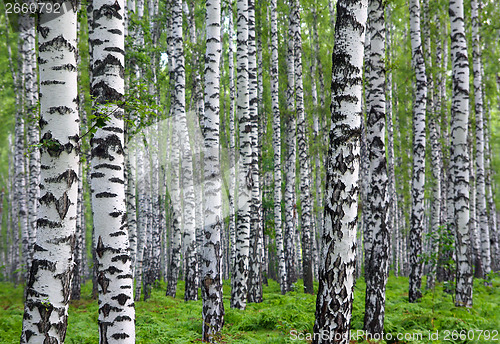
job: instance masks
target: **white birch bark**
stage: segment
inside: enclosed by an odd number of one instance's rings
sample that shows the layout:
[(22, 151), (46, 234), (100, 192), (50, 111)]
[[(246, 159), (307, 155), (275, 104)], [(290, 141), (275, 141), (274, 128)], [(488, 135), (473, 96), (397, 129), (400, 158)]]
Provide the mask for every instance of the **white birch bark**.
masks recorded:
[(274, 212), (275, 236), (277, 252), (279, 281), (281, 293), (285, 294), (287, 290), (287, 281), (283, 236), (281, 205), (282, 199), (282, 190), (281, 186), (282, 182), (281, 163), (281, 125), (279, 103), (279, 72), (278, 49), (277, 2), (277, 0), (271, 0), (270, 4), (271, 24), (270, 28), (271, 44), (271, 70), (270, 68), (271, 95), (273, 118), (273, 142), (274, 182)]
[(469, 154), (467, 146), (469, 107), (469, 63), (467, 57), (467, 45), (465, 33), (463, 0), (450, 0), (449, 9), (451, 28), (451, 46), (452, 80), (451, 137), (451, 154), (453, 195), (454, 223), (456, 234), (456, 260), (457, 264), (456, 279), (456, 291), (455, 306), (472, 307), (472, 271), (469, 229), (469, 172), (468, 168)]
[(18, 224), (21, 236), (21, 267), (22, 274), (20, 277), (16, 269), (14, 273), (14, 280), (16, 284), (20, 280), (27, 280), (31, 253), (31, 243), (33, 238), (30, 232), (30, 215), (28, 211), (28, 197), (27, 186), (29, 175), (28, 161), (25, 156), (26, 150), (26, 146), (25, 135), (29, 141), (28, 125), (24, 123), (30, 120), (31, 112), (34, 111), (33, 96), (31, 95), (33, 80), (33, 70), (31, 58), (34, 53), (34, 33), (34, 19), (29, 15), (20, 15), (19, 20), (19, 47), (18, 57), (20, 61), (19, 66), (20, 70), (17, 79), (17, 91), (21, 94), (18, 98), (19, 102), (16, 102), (15, 141), (14, 170), (15, 175), (14, 194), (14, 200), (16, 204), (15, 211), (16, 216), (15, 223)]
[[(205, 55), (205, 113), (204, 134), (205, 140), (204, 149), (204, 178), (205, 222), (203, 232), (203, 243), (200, 252), (201, 257), (200, 274), (203, 303), (203, 331), (202, 340), (208, 342), (217, 342), (224, 323), (224, 313), (222, 279), (222, 253), (221, 246), (222, 224), (222, 183), (219, 156), (219, 119), (220, 115), (219, 104), (220, 73), (219, 66), (221, 55), (220, 27), (221, 19), (221, 11), (220, 0), (206, 0), (206, 33), (207, 47)], [(245, 297), (241, 300), (245, 303)]]
[(327, 163), (327, 178), (325, 198), (325, 221), (322, 233), (321, 260), (319, 278), (319, 287), (316, 308), (316, 319), (313, 333), (321, 335), (314, 339), (313, 343), (349, 343), (350, 337), (349, 333), (353, 299), (358, 201), (358, 189), (360, 136), (363, 58), (364, 54), (365, 28), (367, 17), (367, 1), (349, 1), (339, 0), (337, 7), (338, 18), (335, 29), (335, 44), (332, 57), (332, 126), (330, 133), (330, 145)]
[(413, 105), (413, 150), (412, 193), (411, 225), (410, 232), (410, 264), (409, 293), (409, 300), (412, 304), (421, 298), (421, 284), (422, 270), (423, 266), (421, 257), (422, 251), (422, 235), (424, 228), (424, 196), (425, 174), (425, 157), (426, 135), (425, 131), (426, 121), (427, 81), (425, 63), (423, 54), (420, 27), (420, 4), (419, 0), (410, 0), (410, 31), (412, 54), (412, 65), (416, 74), (415, 97)]
[(21, 339), (21, 343), (64, 343), (67, 328), (68, 306), (73, 265), (72, 258), (72, 248), (76, 227), (79, 134), (77, 74), (77, 9), (74, 3), (68, 1), (61, 4), (64, 10), (55, 19), (53, 14), (41, 13), (39, 20), (38, 40), (40, 71), (41, 118), (40, 125), (42, 132), (41, 145), (41, 196), (39, 200), (37, 226), (38, 232), (29, 279), (27, 283), (25, 309)]
[(251, 196), (250, 219), (250, 242), (248, 279), (248, 302), (262, 302), (261, 258), (259, 251), (259, 242), (261, 227), (259, 219), (260, 201), (260, 186), (258, 142), (259, 119), (258, 102), (257, 56), (256, 43), (255, 12), (255, 0), (248, 0), (248, 77), (249, 107), (251, 146), (252, 151), (251, 156), (251, 172), (252, 185)]
[[(24, 85), (24, 92), (25, 96), (24, 103), (24, 107), (29, 119), (27, 127), (27, 137), (29, 149), (29, 185), (27, 197), (28, 205), (28, 240), (29, 250), (28, 265), (25, 267), (29, 270), (29, 265), (31, 261), (33, 253), (33, 248), (36, 238), (36, 227), (38, 199), (40, 195), (39, 185), (40, 181), (40, 152), (38, 148), (34, 147), (39, 141), (40, 130), (37, 122), (38, 116), (37, 104), (38, 100), (37, 65), (36, 46), (35, 40), (36, 36), (35, 18), (33, 16), (23, 15), (21, 20), (24, 24), (25, 29), (21, 30), (24, 55), (23, 65)], [(29, 5), (34, 4), (34, 0), (27, 0)]]
[(295, 105), (294, 97), (295, 93), (294, 58), (294, 36), (295, 28), (294, 12), (290, 8), (288, 35), (287, 66), (287, 110), (286, 117), (286, 133), (285, 182), (285, 191), (284, 195), (285, 201), (285, 221), (284, 232), (285, 240), (284, 244), (286, 268), (287, 280), (287, 291), (292, 291), (292, 284), (296, 282), (297, 278), (296, 273), (295, 234), (296, 228), (295, 224), (296, 218), (295, 180), (296, 164), (296, 128)]
[(185, 79), (183, 50), (182, 9), (182, 4), (180, 0), (176, 0), (171, 4), (172, 8), (172, 20), (170, 37), (172, 53), (172, 68), (171, 77), (173, 77), (173, 88), (171, 102), (172, 114), (177, 119), (174, 124), (174, 139), (172, 142), (172, 180), (171, 195), (174, 214), (173, 240), (171, 244), (171, 259), (168, 277), (167, 296), (175, 297), (181, 261), (181, 244), (182, 233), (181, 226), (182, 220), (181, 191), (180, 187), (181, 183), (180, 167), (183, 147), (180, 142), (183, 136), (183, 130), (182, 125), (179, 121), (185, 118)]
[(304, 96), (302, 72), (302, 45), (301, 28), (300, 5), (298, 0), (293, 0), (294, 19), (296, 26), (294, 33), (294, 41), (295, 87), (296, 104), (297, 122), (297, 138), (300, 172), (300, 185), (301, 219), (302, 245), (302, 265), (304, 285), (304, 292), (313, 294), (314, 290), (313, 291), (312, 242), (311, 195), (310, 163), (309, 159), (307, 130), (304, 103)]
[(371, 250), (364, 252), (367, 256), (365, 268), (366, 293), (365, 306), (364, 330), (372, 334), (382, 334), (384, 329), (385, 305), (385, 292), (389, 269), (389, 251), (390, 235), (388, 224), (388, 186), (387, 163), (385, 152), (385, 126), (386, 108), (385, 85), (386, 81), (385, 68), (385, 44), (386, 28), (384, 15), (385, 6), (382, 0), (370, 0), (368, 10), (368, 34), (370, 38), (368, 72), (366, 76), (367, 82), (365, 90), (367, 97), (367, 141), (369, 161), (369, 175), (366, 205), (370, 210), (370, 216), (367, 220), (367, 226), (371, 228)]
[(97, 258), (97, 280), (99, 287), (99, 316), (98, 320), (100, 343), (135, 343), (135, 314), (133, 294), (133, 282), (128, 235), (125, 193), (125, 179), (124, 132), (123, 109), (119, 103), (123, 101), (124, 85), (124, 1), (93, 0), (93, 24), (92, 93), (95, 98), (96, 109), (94, 115), (104, 115), (108, 117), (104, 126), (98, 129), (91, 141), (91, 163), (92, 207), (95, 236), (94, 246)]
[(481, 257), (484, 277), (491, 272), (491, 258), (490, 235), (486, 197), (484, 152), (485, 148), (484, 121), (483, 93), (482, 66), (481, 38), (479, 32), (480, 26), (479, 22), (480, 0), (471, 0), (472, 38), (473, 76), (475, 117), (476, 129), (476, 191), (477, 213), (478, 224), (480, 229), (481, 247)]
[(227, 4), (228, 30), (228, 62), (229, 84), (229, 166), (230, 170), (229, 181), (229, 193), (228, 197), (229, 205), (229, 226), (230, 248), (230, 266), (234, 265), (235, 251), (236, 219), (235, 214), (235, 199), (236, 193), (235, 189), (236, 185), (236, 163), (235, 159), (236, 155), (236, 141), (235, 118), (235, 100), (236, 94), (234, 78), (235, 79), (234, 57), (235, 53), (234, 38), (233, 9), (231, 0)]
[(249, 37), (248, 28), (248, 2), (244, 0), (238, 0), (237, 3), (237, 76), (237, 110), (239, 121), (240, 137), (240, 152), (238, 178), (239, 187), (237, 224), (236, 233), (235, 258), (232, 277), (231, 304), (232, 308), (244, 309), (246, 307), (249, 258), (250, 223), (251, 219), (251, 194), (253, 186), (252, 173), (252, 161), (251, 122), (249, 111), (249, 90), (248, 55), (248, 41)]

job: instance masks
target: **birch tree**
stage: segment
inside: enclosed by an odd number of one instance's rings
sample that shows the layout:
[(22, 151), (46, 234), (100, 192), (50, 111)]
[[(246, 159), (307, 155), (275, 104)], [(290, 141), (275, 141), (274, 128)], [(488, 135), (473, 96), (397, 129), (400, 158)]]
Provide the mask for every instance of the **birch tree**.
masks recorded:
[(252, 172), (252, 156), (251, 127), (249, 111), (249, 94), (248, 85), (249, 81), (248, 64), (248, 2), (245, 0), (237, 0), (237, 40), (238, 44), (237, 49), (237, 110), (239, 121), (240, 137), (240, 152), (238, 176), (239, 180), (238, 212), (236, 233), (235, 258), (233, 267), (231, 295), (231, 307), (241, 309), (246, 307), (249, 256), (249, 248), (250, 226), (251, 215), (250, 211), (251, 203), (251, 192), (253, 187)]
[(95, 98), (94, 116), (99, 117), (106, 116), (106, 124), (98, 129), (91, 141), (91, 159), (92, 209), (95, 234), (94, 243), (97, 259), (97, 280), (99, 287), (99, 316), (98, 320), (100, 343), (135, 343), (135, 314), (133, 294), (133, 282), (128, 235), (125, 190), (124, 122), (123, 120), (124, 112), (121, 104), (124, 93), (124, 1), (93, 0), (93, 27), (94, 31), (92, 43), (92, 94)]
[(182, 212), (181, 199), (181, 191), (180, 187), (181, 183), (180, 167), (182, 152), (180, 141), (182, 137), (182, 129), (179, 120), (185, 116), (185, 83), (184, 60), (182, 44), (183, 44), (182, 17), (182, 4), (180, 0), (177, 0), (171, 3), (172, 9), (171, 33), (170, 31), (168, 45), (171, 46), (172, 54), (171, 63), (172, 61), (171, 77), (173, 80), (173, 88), (171, 100), (171, 105), (172, 113), (175, 118), (174, 125), (171, 158), (171, 171), (172, 179), (170, 191), (174, 215), (172, 232), (173, 238), (171, 242), (171, 260), (169, 266), (167, 282), (168, 282), (166, 295), (175, 297), (181, 261)]
[(259, 246), (261, 226), (259, 217), (260, 205), (260, 185), (258, 137), (259, 131), (259, 120), (260, 115), (258, 109), (259, 102), (258, 93), (257, 64), (256, 33), (255, 16), (255, 0), (248, 0), (248, 77), (249, 107), (251, 146), (252, 151), (251, 156), (251, 177), (252, 181), (250, 219), (250, 239), (248, 285), (248, 302), (262, 302), (261, 257), (259, 253)]
[(425, 126), (427, 86), (427, 80), (422, 46), (420, 24), (420, 4), (419, 0), (410, 0), (410, 30), (412, 57), (412, 65), (415, 71), (416, 77), (415, 95), (413, 106), (413, 170), (411, 191), (412, 199), (410, 241), (410, 264), (409, 293), (409, 300), (412, 304), (422, 297), (421, 291), (422, 263), (421, 257), (422, 251), (422, 236), (424, 225), (424, 196), (425, 174), (425, 153), (426, 139)]
[(484, 153), (485, 147), (484, 122), (483, 97), (483, 89), (481, 51), (481, 42), (479, 30), (480, 29), (479, 18), (479, 6), (480, 0), (471, 0), (472, 38), (473, 75), (474, 97), (475, 120), (476, 126), (476, 191), (477, 213), (478, 224), (480, 229), (481, 247), (481, 258), (484, 277), (491, 272), (491, 261), (490, 234), (488, 217), (486, 200), (485, 169)]
[(294, 261), (295, 261), (295, 232), (296, 228), (295, 224), (296, 218), (295, 180), (296, 166), (296, 125), (294, 93), (295, 88), (294, 61), (294, 35), (296, 28), (295, 19), (295, 13), (290, 5), (288, 34), (287, 65), (287, 91), (286, 95), (287, 99), (286, 128), (286, 147), (285, 166), (286, 174), (284, 199), (285, 197), (285, 217), (284, 232), (285, 240), (284, 244), (287, 280), (287, 291), (292, 290), (292, 284), (297, 280)]
[(281, 205), (282, 195), (281, 185), (282, 181), (281, 166), (281, 124), (279, 104), (279, 84), (278, 37), (277, 14), (277, 0), (271, 0), (270, 5), (271, 24), (270, 28), (271, 44), (271, 95), (273, 118), (273, 149), (274, 153), (273, 157), (274, 167), (274, 212), (275, 236), (277, 251), (279, 280), (281, 293), (285, 295), (287, 288), (287, 280), (283, 236)]
[(66, 334), (72, 272), (72, 245), (76, 229), (79, 132), (77, 74), (77, 9), (73, 2), (68, 1), (61, 4), (63, 10), (54, 19), (54, 14), (42, 12), (39, 19), (38, 32), (40, 92), (41, 162), (40, 187), (42, 191), (39, 200), (37, 225), (38, 231), (29, 278), (27, 284), (21, 343), (64, 343)]
[(335, 30), (335, 43), (332, 56), (332, 127), (330, 133), (330, 144), (327, 161), (327, 174), (325, 198), (324, 226), (322, 231), (321, 260), (319, 272), (319, 287), (316, 305), (316, 319), (314, 327), (315, 338), (312, 343), (349, 343), (350, 335), (349, 333), (354, 289), (354, 278), (358, 200), (358, 186), (362, 85), (362, 72), (364, 51), (365, 29), (367, 18), (367, 0), (351, 1), (339, 0), (337, 4), (337, 20)]
[(454, 208), (454, 225), (456, 233), (456, 259), (457, 263), (456, 280), (456, 291), (455, 306), (471, 307), (473, 290), (472, 283), (472, 270), (469, 228), (469, 171), (468, 166), (469, 154), (467, 146), (469, 107), (469, 63), (467, 57), (467, 45), (465, 33), (463, 0), (450, 0), (449, 9), (451, 28), (452, 95), (451, 120), (451, 153), (453, 196), (453, 202), (450, 206)]
[(302, 262), (303, 270), (304, 292), (313, 294), (312, 242), (311, 233), (312, 235), (311, 204), (311, 191), (310, 187), (311, 183), (307, 131), (304, 103), (304, 96), (302, 72), (302, 46), (300, 8), (299, 0), (293, 0), (294, 21), (296, 25), (294, 32), (294, 48), (295, 80), (296, 111), (297, 115), (297, 131), (298, 135), (297, 139), (300, 170), (300, 185), (301, 219), (302, 243)]
[(371, 216), (367, 219), (367, 226), (371, 228), (371, 250), (366, 252), (365, 278), (366, 286), (364, 329), (373, 334), (382, 334), (384, 329), (385, 303), (385, 292), (389, 269), (389, 250), (390, 236), (388, 224), (388, 186), (387, 163), (385, 153), (385, 124), (386, 110), (385, 87), (385, 44), (386, 28), (384, 15), (385, 6), (382, 0), (370, 0), (368, 10), (368, 34), (370, 38), (368, 61), (367, 85), (365, 89), (367, 96), (367, 141), (369, 156), (368, 186), (366, 204), (370, 211)]
[[(205, 121), (204, 125), (205, 149), (204, 179), (205, 221), (203, 232), (203, 241), (201, 249), (200, 280), (203, 302), (203, 341), (210, 342), (216, 342), (224, 323), (224, 313), (222, 279), (222, 256), (221, 245), (222, 223), (222, 193), (221, 188), (222, 184), (219, 157), (219, 144), (220, 140), (219, 129), (219, 102), (220, 74), (219, 67), (221, 55), (220, 26), (221, 20), (220, 16), (221, 10), (220, 0), (206, 0), (206, 35), (207, 47), (205, 55)], [(245, 302), (245, 297), (241, 301)]]

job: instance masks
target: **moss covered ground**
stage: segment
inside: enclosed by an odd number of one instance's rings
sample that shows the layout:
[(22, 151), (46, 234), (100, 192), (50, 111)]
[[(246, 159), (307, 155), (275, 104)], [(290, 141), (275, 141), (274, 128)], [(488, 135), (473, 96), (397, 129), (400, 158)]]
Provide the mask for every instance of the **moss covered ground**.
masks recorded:
[[(421, 302), (414, 304), (408, 304), (408, 278), (391, 276), (388, 283), (385, 327), (386, 337), (381, 341), (363, 339), (360, 331), (363, 326), (365, 285), (363, 279), (358, 280), (355, 289), (355, 299), (353, 307), (352, 334), (351, 343), (496, 343), (500, 343), (500, 277), (493, 278), (493, 286), (485, 286), (480, 280), (474, 282), (474, 305), (472, 309), (463, 309), (454, 307), (451, 295), (442, 292), (442, 286), (438, 284), (435, 290), (425, 291)], [(308, 333), (312, 332), (314, 322), (315, 296), (303, 294), (301, 282), (296, 283), (296, 290), (286, 295), (280, 295), (278, 283), (270, 280), (269, 285), (264, 287), (264, 301), (259, 304), (249, 304), (245, 311), (229, 309), (230, 287), (229, 280), (224, 283), (225, 326), (220, 343), (308, 343)], [(201, 324), (201, 301), (183, 302), (183, 282), (178, 284), (178, 296), (174, 298), (164, 296), (165, 285), (161, 284), (154, 289), (151, 300), (136, 302), (136, 329), (137, 343), (172, 343), (179, 344), (200, 342)], [(91, 299), (91, 284), (87, 282), (82, 291), (82, 299), (71, 303), (66, 343), (75, 344), (98, 343), (97, 312), (97, 302)], [(23, 311), (22, 298), (23, 291), (21, 287), (14, 288), (12, 284), (1, 282), (0, 287), (0, 343), (19, 343)]]

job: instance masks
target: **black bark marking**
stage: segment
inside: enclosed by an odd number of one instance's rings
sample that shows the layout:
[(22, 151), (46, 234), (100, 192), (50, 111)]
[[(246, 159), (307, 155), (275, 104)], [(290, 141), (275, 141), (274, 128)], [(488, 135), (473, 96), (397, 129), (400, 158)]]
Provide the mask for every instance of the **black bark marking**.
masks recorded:
[(59, 334), (59, 337), (64, 341), (66, 335), (67, 327), (67, 316), (63, 316), (62, 321), (55, 324), (53, 326), (58, 334)]
[(63, 221), (68, 211), (71, 204), (66, 192), (65, 192), (61, 198), (56, 201), (56, 208), (61, 219)]
[(117, 340), (120, 339), (125, 339), (129, 337), (129, 335), (125, 333), (116, 333), (112, 335), (113, 338)]
[(53, 50), (61, 50), (61, 48), (65, 48), (66, 49), (70, 52), (77, 53), (76, 47), (74, 46), (69, 42), (61, 35), (60, 35), (55, 38), (49, 41), (40, 44), (39, 49), (40, 52), (48, 51)]
[(38, 303), (37, 306), (38, 311), (40, 315), (40, 320), (41, 321), (36, 324), (40, 333), (42, 333), (46, 334), (50, 329), (51, 328), (50, 317), (51, 314), (54, 309), (53, 305), (49, 302), (45, 302), (43, 303)]
[(43, 196), (39, 198), (39, 202), (40, 204), (44, 204), (48, 206), (52, 203), (55, 203), (57, 200), (53, 194), (49, 192)]
[(26, 342), (29, 342), (30, 339), (33, 335), (34, 334), (36, 333), (30, 330), (26, 330), (25, 333)]
[(74, 235), (70, 235), (68, 236), (62, 237), (50, 240), (49, 241), (50, 243), (58, 245), (59, 244), (64, 243), (68, 243), (68, 241), (73, 248), (74, 244), (74, 240), (75, 236)]
[(113, 34), (121, 35), (122, 33), (122, 31), (118, 29), (110, 29), (107, 31)]
[(100, 21), (99, 20), (99, 19), (105, 16), (107, 19), (111, 19), (113, 17), (120, 20), (123, 19), (123, 18), (119, 12), (121, 8), (119, 5), (117, 1), (114, 1), (116, 2), (112, 5), (107, 4), (103, 5), (98, 9), (94, 9), (93, 14), (93, 18), (94, 22)]
[(121, 270), (115, 267), (116, 266), (112, 266), (105, 270), (110, 274), (113, 275), (116, 273), (120, 273), (124, 271), (122, 270)]
[(103, 50), (105, 51), (116, 52), (118, 53), (125, 54), (124, 50), (120, 49), (122, 48), (116, 47), (108, 47)]
[(41, 227), (58, 228), (62, 228), (62, 224), (60, 222), (56, 222), (45, 219), (37, 219), (37, 227)]
[(72, 268), (71, 267), (64, 272), (54, 276), (57, 278), (61, 280), (62, 286), (62, 292), (64, 301), (66, 304), (69, 300), (71, 291), (72, 270)]
[(61, 115), (66, 115), (74, 112), (74, 109), (71, 108), (66, 106), (59, 106), (55, 107), (50, 107), (48, 111), (48, 113), (53, 114), (57, 113)]
[(128, 299), (130, 299), (130, 296), (126, 296), (128, 295), (122, 293), (122, 294), (117, 295), (119, 296), (112, 297), (113, 300), (117, 300), (120, 305), (123, 306), (124, 306)]
[(52, 67), (52, 70), (65, 70), (67, 71), (76, 72), (77, 70), (76, 66), (75, 66), (72, 64), (65, 64), (63, 65)]
[(41, 34), (43, 38), (46, 38), (49, 32), (50, 32), (50, 28), (47, 26), (38, 25), (38, 30), (40, 34)]
[(52, 138), (52, 134), (50, 132), (46, 132), (40, 141), (40, 142), (44, 148), (45, 147), (48, 153), (51, 157), (59, 157), (62, 152), (66, 151), (69, 155), (75, 147), (74, 145), (69, 142), (64, 145), (62, 145), (59, 141)]
[(127, 274), (125, 275), (121, 275), (117, 276), (117, 279), (132, 279), (132, 275), (131, 274)]
[(41, 129), (43, 129), (48, 123), (44, 118), (40, 118), (39, 123), (40, 130)]
[(105, 317), (108, 317), (110, 313), (110, 311), (114, 311), (119, 312), (121, 311), (121, 309), (117, 307), (113, 307), (107, 303), (100, 307), (99, 312), (100, 313), (102, 312)]
[(128, 321), (132, 321), (132, 319), (128, 316), (117, 316), (115, 319), (116, 322)]
[(122, 235), (126, 235), (127, 234), (123, 231), (120, 231), (116, 232), (110, 233), (110, 236), (113, 237), (117, 237)]
[[(108, 344), (107, 335), (107, 328), (109, 325), (109, 323), (105, 322), (100, 322), (99, 325), (100, 341), (98, 341), (102, 344)], [(106, 304), (105, 306), (110, 306)], [(107, 313), (109, 316), (109, 311)], [(101, 310), (100, 308), (99, 313)], [(105, 312), (104, 314), (106, 314)], [(107, 318), (107, 315), (106, 316)]]
[[(68, 210), (71, 205), (71, 203), (66, 192), (60, 197), (62, 198), (56, 199), (52, 193), (48, 192), (39, 199), (40, 204), (50, 205), (51, 203), (55, 204), (60, 219), (63, 220), (68, 212)], [(51, 222), (56, 224), (60, 227), (62, 225), (56, 222)], [(38, 219), (37, 222), (45, 219)], [(52, 221), (44, 220), (48, 223)], [(48, 226), (52, 228), (56, 227), (49, 226)], [(42, 223), (39, 224), (42, 225)]]
[(93, 172), (95, 173), (91, 173), (91, 177), (92, 179), (97, 178), (95, 179), (100, 178), (101, 178), (105, 176), (105, 174), (100, 172)]
[(96, 248), (96, 253), (98, 254), (99, 258), (102, 258), (103, 254), (104, 253), (106, 249), (103, 244), (102, 238), (100, 235), (98, 239), (98, 244)]
[[(113, 88), (108, 85), (103, 81), (102, 81), (92, 86), (92, 94), (95, 98), (97, 104), (107, 104), (111, 101), (123, 101), (123, 94), (117, 91)], [(122, 69), (119, 73), (122, 78), (124, 77), (123, 72), (123, 67), (119, 67)], [(105, 73), (101, 71), (102, 75)], [(107, 55), (110, 56), (112, 55)]]
[(119, 211), (115, 212), (109, 213), (110, 216), (114, 218), (120, 217), (119, 216), (123, 213)]
[(113, 165), (105, 163), (94, 166), (96, 167), (94, 168), (96, 169), (107, 168), (113, 170), (121, 170), (121, 167), (117, 165)]
[(124, 265), (128, 260), (130, 260), (131, 259), (129, 255), (124, 254), (116, 256), (111, 259), (112, 262), (117, 262), (115, 261), (121, 260)]
[(97, 157), (103, 159), (107, 159), (112, 162), (115, 158), (109, 153), (109, 149), (113, 147), (113, 153), (121, 155), (123, 154), (123, 150), (122, 143), (119, 137), (115, 134), (111, 134), (105, 138), (92, 138), (91, 141), (92, 151), (91, 150), (92, 157)]
[(113, 198), (118, 196), (117, 194), (106, 192), (101, 192), (103, 193), (99, 193), (94, 197), (99, 198)]
[(114, 183), (123, 184), (124, 184), (124, 180), (120, 179), (121, 178), (117, 178), (113, 177), (115, 178), (110, 178), (109, 181)]
[(57, 85), (57, 84), (61, 85), (65, 85), (67, 83), (63, 81), (52, 80), (50, 81), (43, 81), (39, 84), (44, 85)]
[(104, 295), (107, 294), (110, 281), (105, 275), (105, 273), (101, 271), (102, 272), (99, 272), (98, 280), (97, 278), (98, 283), (101, 287), (102, 292)]

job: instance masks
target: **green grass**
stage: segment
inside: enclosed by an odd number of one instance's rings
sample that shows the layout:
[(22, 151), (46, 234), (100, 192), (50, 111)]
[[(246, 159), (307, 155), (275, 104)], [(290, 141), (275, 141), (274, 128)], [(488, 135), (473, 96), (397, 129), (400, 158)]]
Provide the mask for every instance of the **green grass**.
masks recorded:
[[(500, 331), (500, 278), (493, 279), (493, 287), (484, 286), (480, 281), (475, 281), (474, 290), (474, 307), (470, 309), (454, 308), (452, 296), (442, 292), (442, 287), (438, 285), (435, 291), (425, 291), (421, 302), (414, 304), (408, 304), (408, 279), (391, 277), (388, 282), (387, 293), (385, 331), (394, 338), (386, 343), (500, 343), (500, 334), (496, 335), (496, 340), (477, 340), (479, 332), (474, 332), (475, 340), (452, 340), (453, 331), (485, 330)], [(297, 283), (295, 292), (280, 296), (278, 283), (269, 280), (269, 286), (264, 286), (264, 301), (259, 304), (249, 304), (244, 312), (229, 308), (230, 286), (227, 280), (224, 287), (225, 324), (221, 340), (224, 343), (307, 343), (307, 341), (294, 340), (290, 335), (291, 329), (303, 334), (312, 332), (314, 322), (315, 296), (302, 293), (303, 288), (301, 282)], [(177, 298), (164, 297), (165, 284), (161, 284), (154, 289), (150, 300), (136, 303), (136, 329), (137, 343), (173, 343), (177, 344), (199, 342), (201, 334), (201, 301), (187, 303), (183, 301), (183, 283), (179, 281)], [(90, 298), (91, 284), (87, 282), (82, 291), (82, 300), (71, 302), (66, 344), (98, 343), (97, 312), (97, 302)], [(19, 343), (23, 310), (22, 301), (22, 288), (8, 283), (0, 283), (0, 343)], [(361, 278), (355, 286), (355, 300), (353, 308), (352, 328), (355, 333), (363, 327), (365, 283)], [(429, 336), (439, 330), (440, 340), (435, 341), (429, 340)], [(359, 338), (353, 336), (353, 343), (364, 342)], [(408, 338), (397, 341), (398, 333)], [(446, 341), (444, 331), (449, 331)]]

